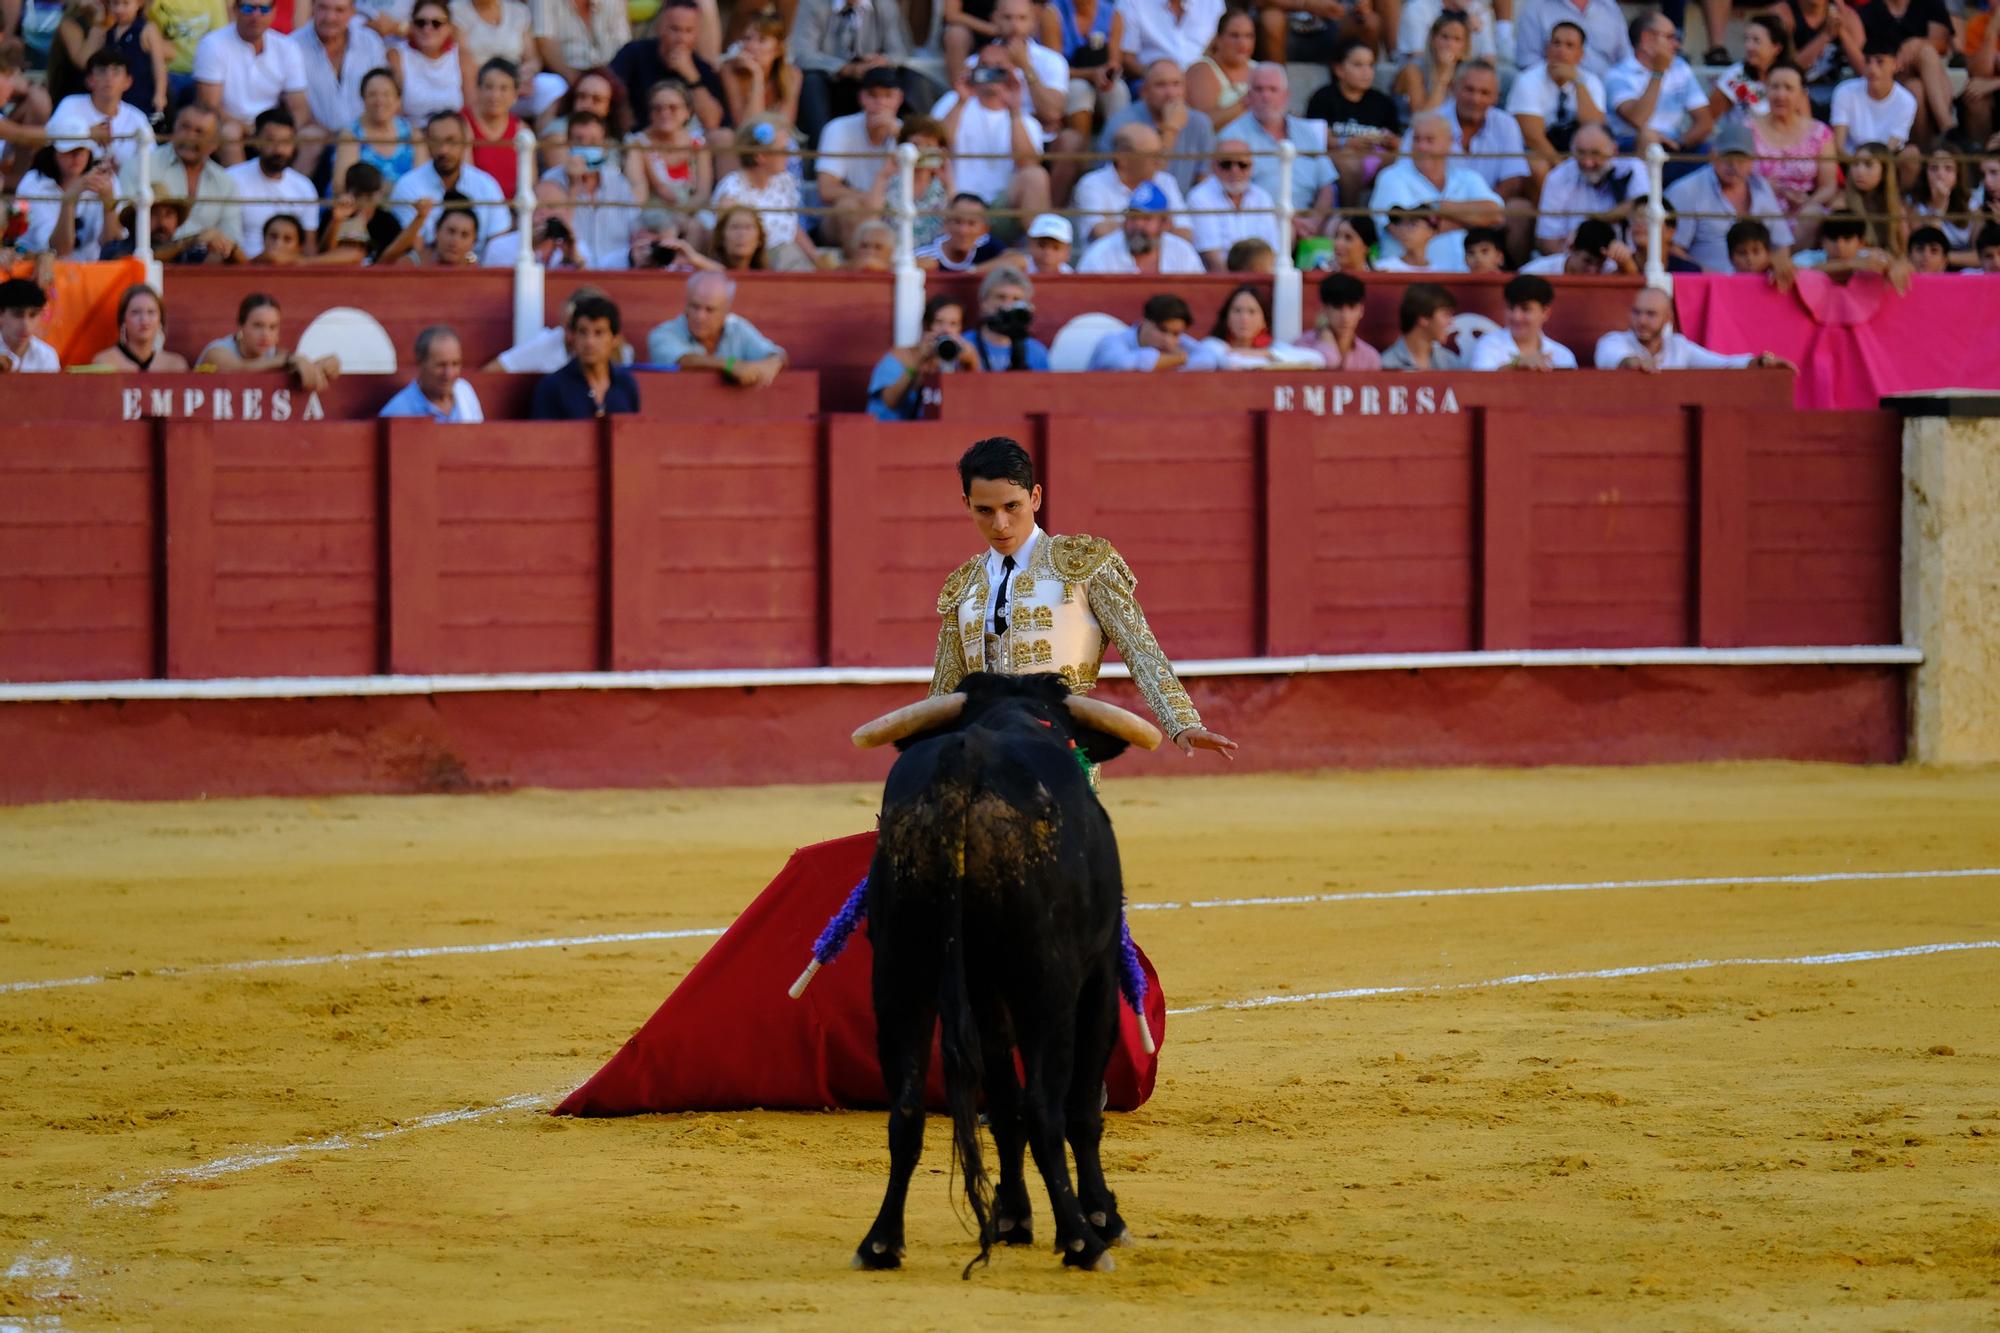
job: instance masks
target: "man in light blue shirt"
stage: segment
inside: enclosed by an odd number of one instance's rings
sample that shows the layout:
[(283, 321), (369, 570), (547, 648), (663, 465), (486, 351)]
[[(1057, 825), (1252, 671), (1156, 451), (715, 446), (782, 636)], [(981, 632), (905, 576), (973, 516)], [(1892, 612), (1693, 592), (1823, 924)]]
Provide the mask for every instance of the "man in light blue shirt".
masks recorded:
[(750, 322), (730, 311), (737, 285), (721, 273), (703, 272), (688, 279), (684, 314), (653, 328), (648, 339), (648, 362), (654, 366), (685, 371), (713, 370), (725, 381), (754, 388), (771, 383), (786, 364), (786, 351), (761, 334)]
[(1135, 371), (1220, 370), (1221, 360), (1212, 350), (1186, 333), (1193, 317), (1184, 299), (1172, 294), (1158, 294), (1146, 300), (1140, 323), (1102, 338), (1094, 348), (1087, 368), (1092, 371)]
[(1277, 199), (1279, 192), (1281, 165), (1277, 156), (1279, 142), (1289, 140), (1296, 148), (1292, 174), (1292, 205), (1299, 216), (1297, 235), (1316, 235), (1325, 213), (1333, 207), (1336, 174), (1327, 152), (1327, 122), (1288, 115), (1290, 93), (1287, 71), (1283, 64), (1261, 63), (1253, 66), (1244, 103), (1249, 110), (1226, 126), (1229, 137), (1244, 142), (1252, 152), (1252, 181)]
[(454, 329), (443, 324), (425, 328), (414, 341), (418, 376), (381, 407), (379, 417), (429, 417), (432, 421), (444, 424), (480, 423), (484, 419), (476, 392), (462, 377), (462, 345)]

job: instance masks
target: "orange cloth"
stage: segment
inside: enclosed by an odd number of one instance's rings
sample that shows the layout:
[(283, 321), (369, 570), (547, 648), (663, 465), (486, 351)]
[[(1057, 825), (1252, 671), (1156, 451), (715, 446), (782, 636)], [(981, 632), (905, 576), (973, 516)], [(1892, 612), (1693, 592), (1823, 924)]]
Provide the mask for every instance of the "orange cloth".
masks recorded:
[[(118, 340), (117, 305), (126, 287), (145, 282), (145, 266), (135, 258), (91, 263), (58, 262), (38, 336), (54, 348), (65, 367), (85, 363)], [(33, 278), (35, 266), (31, 260), (15, 264), (8, 277)]]

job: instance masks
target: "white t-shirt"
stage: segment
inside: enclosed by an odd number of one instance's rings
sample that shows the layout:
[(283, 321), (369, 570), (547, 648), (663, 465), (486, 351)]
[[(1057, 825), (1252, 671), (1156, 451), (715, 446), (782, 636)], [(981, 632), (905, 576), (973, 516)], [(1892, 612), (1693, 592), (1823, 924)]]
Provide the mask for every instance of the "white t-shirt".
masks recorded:
[[(1122, 230), (1100, 238), (1085, 249), (1077, 265), (1078, 273), (1136, 273), (1140, 270), (1128, 249)], [(1164, 232), (1158, 240), (1160, 259), (1158, 271), (1161, 275), (1200, 274), (1205, 272), (1205, 265), (1192, 245), (1171, 232)]]
[(29, 334), (26, 345), (17, 357), (4, 343), (0, 343), (0, 364), (10, 365), (12, 373), (56, 373), (62, 370), (59, 356), (49, 344)]
[[(1506, 99), (1505, 110), (1516, 117), (1526, 115), (1541, 118), (1545, 128), (1558, 122), (1556, 110), (1564, 91), (1548, 73), (1546, 62), (1519, 72)], [(1576, 81), (1567, 88), (1567, 120), (1576, 121), (1580, 100), (1576, 84), (1580, 83), (1600, 112), (1609, 113), (1604, 82), (1587, 70), (1579, 69)]]
[[(57, 181), (32, 169), (20, 181), (19, 196), (44, 196), (26, 201), (27, 225), (17, 247), (24, 253), (52, 252), (52, 238), (60, 216), (62, 187)], [(78, 198), (74, 217), (74, 249), (66, 258), (78, 262), (91, 262), (99, 259), (104, 223), (103, 203), (99, 195), (86, 189)]]
[[(1075, 220), (1077, 235), (1087, 237), (1094, 227), (1105, 221), (1121, 222), (1135, 189), (1123, 183), (1112, 165), (1108, 164), (1088, 172), (1077, 181), (1073, 190), (1071, 207), (1080, 215)], [(1185, 211), (1187, 204), (1178, 184), (1170, 174), (1160, 171), (1150, 181), (1162, 190), (1168, 201), (1172, 228), (1192, 231), (1191, 220)]]
[(261, 112), (278, 104), (284, 94), (307, 92), (303, 58), (289, 36), (273, 31), (265, 33), (262, 52), (255, 51), (231, 26), (207, 33), (196, 49), (192, 74), (199, 83), (221, 85), (223, 115), (249, 124)]
[(88, 94), (72, 94), (59, 102), (49, 120), (50, 133), (56, 134), (55, 126), (88, 130), (109, 120), (111, 127), (111, 141), (102, 151), (121, 170), (140, 147), (136, 134), (148, 124), (148, 117), (132, 104), (121, 100), (113, 114), (108, 116), (98, 111)]
[(289, 167), (277, 178), (266, 177), (255, 157), (225, 169), (236, 188), (243, 232), (243, 252), (246, 259), (255, 259), (264, 249), (263, 227), (274, 214), (286, 213), (298, 218), (308, 237), (317, 233), (320, 216), (318, 193), (308, 178)]
[(1467, 269), (1463, 256), (1463, 232), (1455, 233), (1460, 239), (1441, 256), (1438, 243), (1443, 237), (1434, 238), (1426, 253), (1426, 264), (1419, 266), (1408, 262), (1399, 255), (1385, 258), (1379, 257), (1373, 262), (1373, 270), (1381, 272), (1428, 274), (1465, 273)]
[[(958, 191), (976, 194), (992, 205), (1000, 202), (1013, 179), (1012, 132), (1009, 112), (1004, 108), (989, 108), (975, 100), (963, 111), (951, 147), (954, 154), (953, 175)], [(1013, 117), (1026, 128), (1030, 142), (1039, 150), (1046, 138), (1039, 124), (1024, 111)], [(947, 93), (932, 107), (931, 116), (943, 124), (959, 101), (956, 91)], [(971, 154), (1001, 154), (997, 157), (973, 158)]]
[[(1241, 200), (1231, 202), (1217, 177), (1210, 175), (1195, 185), (1188, 195), (1195, 249), (1204, 254), (1214, 251), (1226, 252), (1237, 242), (1244, 239), (1259, 239), (1277, 250), (1280, 245), (1274, 198), (1254, 182), (1248, 182)], [(1237, 211), (1226, 213), (1206, 211), (1213, 209), (1232, 209)]]
[(1224, 0), (1186, 0), (1184, 11), (1177, 22), (1164, 0), (1123, 0), (1117, 10), (1123, 17), (1123, 51), (1136, 56), (1139, 70), (1158, 59), (1169, 59), (1185, 70), (1201, 59), (1216, 34), (1224, 12)]
[[(468, 161), (462, 164), (455, 188), (472, 203), (479, 223), (479, 239), (482, 244), (512, 228), (512, 213), (497, 181)], [(400, 176), (389, 193), (392, 210), (400, 223), (406, 227), (415, 217), (415, 201), (427, 198), (440, 203), (446, 192), (434, 162), (427, 162)], [(434, 240), (436, 227), (443, 209), (435, 207), (425, 220), (423, 238), (427, 242)]]
[[(1443, 202), (1485, 201), (1500, 206), (1501, 199), (1480, 174), (1464, 166), (1448, 163), (1442, 188), (1435, 185), (1419, 171), (1413, 159), (1403, 158), (1381, 171), (1376, 178), (1369, 202), (1380, 236), (1380, 259), (1397, 258), (1403, 247), (1388, 232), (1388, 210), (1393, 207), (1424, 208)], [(1439, 233), (1428, 246), (1427, 253), (1432, 270), (1463, 272), (1464, 230), (1452, 230)]]
[[(1733, 369), (1747, 367), (1755, 358), (1754, 354), (1718, 354), (1700, 346), (1672, 329), (1663, 333), (1661, 354), (1653, 362), (1661, 370), (1706, 369)], [(1629, 330), (1614, 330), (1600, 338), (1595, 349), (1595, 364), (1598, 369), (1617, 369), (1624, 359), (1645, 355), (1636, 336)]]
[[(512, 267), (518, 259), (522, 233), (517, 229), (492, 239), (483, 249), (481, 261), (484, 267)], [(579, 237), (574, 242), (579, 264), (575, 266), (569, 264), (560, 249), (554, 252), (546, 267), (553, 270), (595, 269), (599, 267), (588, 242)]]
[[(1462, 368), (1477, 371), (1495, 371), (1510, 365), (1521, 355), (1512, 332), (1503, 327), (1485, 334), (1475, 342)], [(1543, 333), (1540, 349), (1556, 369), (1578, 369), (1575, 354)]]
[[(1430, 26), (1443, 14), (1443, 0), (1409, 0), (1402, 9), (1399, 21), (1395, 55), (1405, 59), (1421, 56), (1426, 52)], [(1470, 31), (1467, 52), (1468, 57), (1492, 60), (1502, 64), (1511, 64), (1514, 56), (1513, 50), (1500, 51), (1496, 47), (1496, 27), (1490, 0), (1470, 0), (1464, 3), (1454, 3), (1453, 8), (1465, 13)]]
[[(1070, 74), (1068, 62), (1061, 54), (1031, 39), (1027, 44), (1030, 65), (1038, 82), (1046, 88), (1066, 91)], [(1027, 91), (1027, 79), (1025, 74), (1017, 68), (1013, 72), (1025, 95)], [(970, 69), (976, 67), (979, 58), (975, 55), (966, 59), (965, 68)]]
[(1850, 151), (1866, 143), (1879, 142), (1896, 148), (1907, 142), (1918, 108), (1914, 95), (1900, 83), (1893, 84), (1889, 97), (1878, 101), (1869, 96), (1864, 78), (1850, 78), (1837, 85), (1832, 100), (1830, 122), (1835, 128), (1846, 127), (1845, 143)]
[[(1656, 133), (1678, 139), (1690, 114), (1707, 106), (1708, 98), (1694, 72), (1685, 60), (1677, 57), (1662, 77), (1662, 87), (1647, 123)], [(1608, 127), (1615, 136), (1629, 139), (1638, 131), (1624, 119), (1617, 109), (1620, 105), (1645, 95), (1653, 76), (1652, 71), (1640, 63), (1635, 56), (1629, 56), (1608, 72), (1604, 81), (1608, 103), (1605, 107)]]
[(896, 133), (892, 131), (883, 145), (875, 145), (868, 137), (865, 113), (858, 112), (828, 121), (822, 130), (815, 172), (839, 179), (853, 189), (864, 192), (870, 190), (881, 172), (891, 167), (897, 142)]

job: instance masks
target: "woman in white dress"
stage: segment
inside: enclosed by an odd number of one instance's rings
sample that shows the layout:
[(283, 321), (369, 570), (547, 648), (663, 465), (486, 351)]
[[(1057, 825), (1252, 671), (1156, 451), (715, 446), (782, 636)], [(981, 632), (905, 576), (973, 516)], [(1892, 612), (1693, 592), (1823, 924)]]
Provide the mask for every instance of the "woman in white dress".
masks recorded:
[(462, 112), (466, 104), (466, 87), (476, 84), (477, 66), (466, 67), (464, 50), (458, 41), (447, 0), (417, 0), (411, 11), (408, 45), (388, 49), (389, 64), (402, 88), (405, 115), (420, 126), (436, 112)]

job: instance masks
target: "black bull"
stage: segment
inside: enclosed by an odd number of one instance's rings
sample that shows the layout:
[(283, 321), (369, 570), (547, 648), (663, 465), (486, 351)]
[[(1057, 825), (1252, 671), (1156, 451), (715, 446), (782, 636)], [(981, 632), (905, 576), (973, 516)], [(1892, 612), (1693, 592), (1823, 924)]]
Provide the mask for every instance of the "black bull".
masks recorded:
[[(938, 1027), (956, 1159), (978, 1233), (980, 1252), (965, 1271), (988, 1257), (992, 1243), (1031, 1244), (1031, 1209), (1023, 1172), (1023, 1147), (1031, 1150), (1049, 1196), (1065, 1265), (1110, 1268), (1106, 1249), (1126, 1233), (1100, 1163), (1102, 1079), (1118, 1033), (1122, 876), (1111, 822), (1076, 759), (1078, 749), (1099, 763), (1124, 751), (1127, 742), (1078, 722), (1065, 707), (1069, 692), (1055, 675), (1004, 677), (975, 673), (960, 686), (966, 704), (956, 720), (909, 737), (886, 782), (867, 904), (879, 1057), (889, 1101), (890, 1175), (881, 1211), (857, 1251), (857, 1267), (895, 1268), (903, 1252), (905, 1195), (922, 1149), (925, 1083), (935, 1023)], [(1000, 1164), (997, 1191), (988, 1183), (978, 1133), (978, 1099), (982, 1088)], [(1076, 1158), (1073, 1190), (1064, 1139)]]

